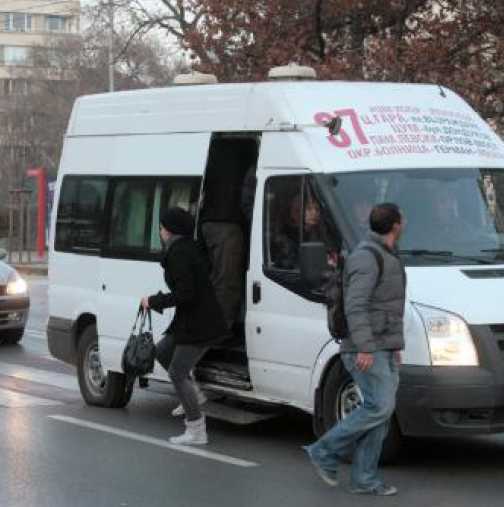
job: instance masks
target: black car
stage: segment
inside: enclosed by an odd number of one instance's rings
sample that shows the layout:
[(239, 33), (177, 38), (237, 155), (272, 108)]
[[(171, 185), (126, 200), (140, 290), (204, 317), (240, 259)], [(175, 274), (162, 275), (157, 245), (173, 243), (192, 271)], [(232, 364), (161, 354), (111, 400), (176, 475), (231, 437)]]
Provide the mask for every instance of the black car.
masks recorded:
[(14, 269), (1, 260), (5, 255), (0, 252), (0, 344), (14, 344), (19, 342), (23, 335), (28, 316), (30, 303), (27, 284)]

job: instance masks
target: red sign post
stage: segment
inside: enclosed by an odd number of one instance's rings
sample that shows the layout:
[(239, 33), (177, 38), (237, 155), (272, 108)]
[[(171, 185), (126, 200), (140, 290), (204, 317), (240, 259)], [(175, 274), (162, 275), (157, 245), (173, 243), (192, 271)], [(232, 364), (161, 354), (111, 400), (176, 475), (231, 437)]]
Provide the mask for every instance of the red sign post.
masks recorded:
[(27, 174), (28, 176), (37, 178), (37, 202), (38, 200), (37, 209), (37, 251), (39, 258), (44, 258), (46, 239), (46, 195), (47, 191), (46, 174), (45, 168), (41, 167), (28, 169)]

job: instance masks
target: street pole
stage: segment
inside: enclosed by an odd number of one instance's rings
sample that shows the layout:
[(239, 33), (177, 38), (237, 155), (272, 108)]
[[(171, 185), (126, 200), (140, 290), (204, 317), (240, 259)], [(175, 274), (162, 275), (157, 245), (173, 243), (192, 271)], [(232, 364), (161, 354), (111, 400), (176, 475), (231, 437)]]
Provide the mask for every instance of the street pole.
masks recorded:
[(12, 261), (12, 256), (14, 248), (14, 215), (15, 197), (13, 191), (9, 189), (9, 229), (8, 250), (9, 248), (8, 255), (8, 262), (11, 263)]
[(39, 258), (43, 258), (46, 245), (46, 219), (47, 181), (45, 168), (41, 167), (32, 168), (27, 171), (27, 175), (30, 177), (35, 177), (37, 180), (37, 250)]
[(113, 0), (109, 0), (108, 4), (109, 10), (109, 29), (108, 58), (109, 80), (109, 92), (114, 92), (114, 53), (113, 55), (114, 47), (114, 7)]
[(19, 222), (19, 232), (18, 243), (19, 253), (18, 260), (21, 265), (23, 262), (23, 251), (25, 244), (25, 219), (24, 221), (25, 215), (25, 211), (24, 209), (25, 205), (24, 201), (24, 197), (21, 190), (18, 190), (19, 208), (19, 212), (18, 216)]
[(25, 225), (26, 233), (26, 240), (27, 260), (28, 264), (31, 264), (31, 250), (32, 246), (31, 229), (30, 202), (29, 197), (26, 202), (26, 207), (25, 205), (26, 213), (26, 227)]

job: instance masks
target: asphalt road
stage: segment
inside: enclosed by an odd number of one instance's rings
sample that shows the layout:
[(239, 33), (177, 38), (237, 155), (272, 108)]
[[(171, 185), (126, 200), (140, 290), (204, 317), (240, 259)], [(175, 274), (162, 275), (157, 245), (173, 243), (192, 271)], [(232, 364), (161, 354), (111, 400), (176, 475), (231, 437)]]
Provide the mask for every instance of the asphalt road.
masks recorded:
[[(388, 481), (400, 489), (399, 496), (388, 498), (357, 497), (347, 494), (344, 487), (331, 488), (320, 482), (299, 447), (312, 439), (309, 417), (293, 411), (282, 417), (250, 426), (239, 426), (216, 420), (208, 420), (210, 444), (203, 448), (180, 449), (169, 445), (168, 437), (182, 431), (182, 422), (169, 416), (177, 401), (165, 394), (137, 391), (127, 409), (109, 410), (86, 406), (81, 399), (74, 370), (52, 359), (48, 353), (45, 335), (47, 315), (47, 283), (45, 278), (30, 277), (32, 308), (26, 335), (18, 346), (1, 346), (0, 354), (0, 507), (101, 507), (124, 506), (147, 507), (254, 507), (287, 506), (292, 507), (348, 505), (356, 506), (381, 505), (417, 507), (475, 507), (501, 507), (504, 503), (504, 436), (498, 436), (445, 440), (421, 440), (408, 442), (400, 462), (383, 470)], [(349, 475), (346, 466), (342, 476)]]

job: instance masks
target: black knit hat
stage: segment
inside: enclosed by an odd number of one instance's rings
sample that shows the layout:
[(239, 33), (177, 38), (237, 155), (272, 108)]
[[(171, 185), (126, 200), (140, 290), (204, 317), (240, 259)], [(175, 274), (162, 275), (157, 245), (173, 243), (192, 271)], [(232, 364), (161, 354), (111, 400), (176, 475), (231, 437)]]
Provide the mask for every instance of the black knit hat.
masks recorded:
[(190, 236), (193, 234), (194, 226), (194, 220), (190, 213), (179, 207), (173, 207), (166, 210), (161, 217), (160, 222), (163, 226), (166, 229), (172, 233), (178, 235)]

